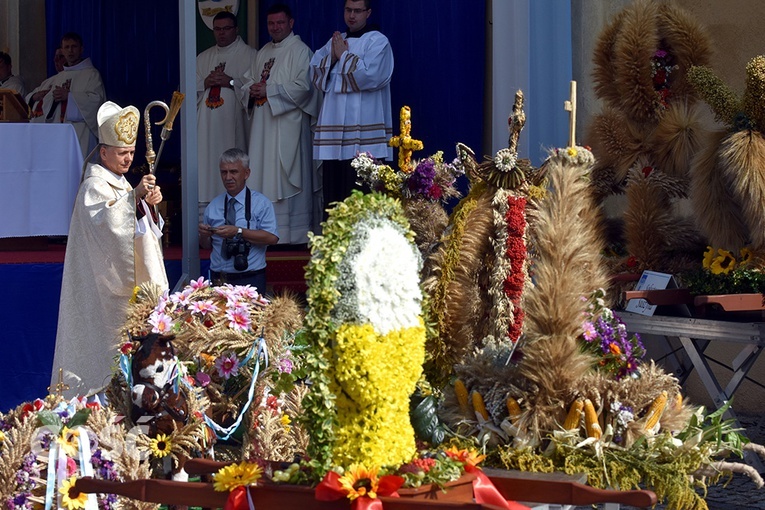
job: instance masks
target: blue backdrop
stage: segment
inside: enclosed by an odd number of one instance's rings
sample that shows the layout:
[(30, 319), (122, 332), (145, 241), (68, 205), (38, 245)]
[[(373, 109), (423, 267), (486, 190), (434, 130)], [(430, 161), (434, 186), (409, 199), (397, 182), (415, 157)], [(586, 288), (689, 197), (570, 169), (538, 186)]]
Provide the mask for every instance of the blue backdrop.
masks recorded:
[[(395, 117), (403, 104), (410, 106), (413, 112), (413, 136), (424, 141), (426, 150), (414, 157), (422, 157), (443, 149), (447, 159), (454, 157), (454, 146), (457, 141), (465, 142), (479, 152), (482, 144), (482, 131), (485, 58), (485, 7), (483, 1), (444, 2), (440, 0), (388, 0), (375, 3), (370, 21), (378, 24), (390, 40), (394, 52), (395, 68), (392, 83), (392, 103)], [(133, 104), (141, 110), (152, 100), (160, 99), (168, 102), (179, 82), (178, 3), (172, 0), (152, 2), (126, 2), (115, 0), (46, 0), (46, 24), (48, 51), (51, 56), (64, 32), (75, 31), (83, 36), (86, 56), (90, 56), (102, 75), (108, 99), (122, 105)], [(334, 30), (345, 30), (341, 2), (336, 0), (286, 0), (296, 18), (295, 31), (314, 51), (322, 46)], [(173, 136), (164, 149), (163, 162), (168, 165), (180, 163), (180, 136)], [(261, 44), (268, 39), (264, 13), (271, 1), (261, 2)], [(140, 142), (137, 147), (136, 162), (144, 162), (144, 148)], [(209, 34), (200, 34), (199, 40), (209, 41)], [(394, 122), (394, 134), (398, 132), (398, 118)], [(139, 136), (143, 136), (143, 124)]]

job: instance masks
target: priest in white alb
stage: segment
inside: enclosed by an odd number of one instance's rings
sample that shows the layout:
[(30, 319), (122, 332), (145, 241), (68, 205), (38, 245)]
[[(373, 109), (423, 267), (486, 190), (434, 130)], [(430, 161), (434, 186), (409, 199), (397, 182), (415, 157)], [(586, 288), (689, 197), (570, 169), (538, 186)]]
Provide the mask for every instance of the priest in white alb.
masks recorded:
[(63, 370), (65, 384), (69, 386), (66, 396), (96, 394), (109, 383), (113, 359), (118, 353), (117, 346), (124, 333), (122, 328), (127, 316), (127, 307), (136, 286), (146, 283), (154, 283), (160, 292), (168, 289), (161, 244), (162, 221), (154, 209), (163, 199), (154, 175), (145, 175), (134, 189), (124, 176), (131, 168), (140, 118), (139, 110), (132, 106), (123, 108), (112, 102), (105, 102), (98, 111), (97, 120), (99, 128), (98, 163), (88, 163), (76, 199), (71, 221), (64, 263), (56, 342), (51, 384), (57, 384), (59, 369)]
[(242, 95), (250, 103), (251, 119), (249, 150), (251, 174), (246, 184), (263, 194), (273, 202), (281, 244), (302, 244), (308, 242), (307, 232), (316, 230), (321, 217), (321, 183), (314, 166), (311, 153), (311, 124), (319, 114), (319, 93), (314, 91), (309, 79), (309, 66), (312, 52), (292, 30), (294, 22), (290, 8), (284, 4), (275, 4), (267, 10), (267, 28), (272, 40), (260, 49), (251, 69), (246, 75)]
[(70, 123), (74, 128), (85, 158), (96, 145), (98, 129), (97, 114), (99, 107), (104, 103), (106, 96), (101, 74), (93, 65), (90, 58), (81, 58), (84, 49), (81, 36), (73, 31), (63, 36), (61, 46), (66, 62), (62, 71), (47, 79), (38, 87), (28, 94), (26, 98), (32, 109), (32, 122), (47, 123)]
[(246, 113), (246, 102), (242, 103), (237, 93), (242, 88), (242, 76), (248, 71), (257, 52), (249, 46), (239, 37), (236, 16), (230, 12), (224, 11), (217, 14), (213, 20), (213, 31), (217, 44), (199, 54), (196, 61), (197, 81), (197, 134), (199, 198), (200, 212), (216, 196), (224, 192), (218, 168), (219, 159), (224, 150), (234, 147), (247, 151), (248, 132)]

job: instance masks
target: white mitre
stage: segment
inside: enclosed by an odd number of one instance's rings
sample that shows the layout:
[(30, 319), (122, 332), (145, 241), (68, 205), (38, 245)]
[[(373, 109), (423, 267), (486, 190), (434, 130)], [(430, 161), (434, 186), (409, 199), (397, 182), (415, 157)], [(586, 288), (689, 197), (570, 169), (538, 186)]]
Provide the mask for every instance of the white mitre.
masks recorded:
[(100, 106), (97, 115), (99, 143), (116, 147), (131, 147), (135, 146), (140, 118), (139, 110), (133, 106), (128, 106), (123, 108), (111, 101), (107, 101)]

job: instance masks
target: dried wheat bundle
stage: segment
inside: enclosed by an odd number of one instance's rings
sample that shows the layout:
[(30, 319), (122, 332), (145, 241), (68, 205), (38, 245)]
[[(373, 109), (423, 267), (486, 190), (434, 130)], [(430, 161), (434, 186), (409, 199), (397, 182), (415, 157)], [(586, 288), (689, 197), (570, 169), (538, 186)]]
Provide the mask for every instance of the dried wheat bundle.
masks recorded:
[(686, 100), (671, 103), (660, 119), (655, 129), (649, 137), (646, 146), (651, 148), (652, 159), (657, 169), (670, 176), (688, 183), (690, 163), (694, 155), (700, 150), (705, 139), (706, 130), (698, 107)]
[(553, 160), (549, 165), (550, 190), (547, 199), (541, 202), (529, 216), (530, 243), (534, 252), (533, 271), (535, 284), (528, 288), (525, 298), (526, 316), (526, 335), (523, 347), (523, 359), (518, 368), (533, 387), (529, 396), (528, 425), (538, 436), (553, 429), (575, 393), (578, 382), (594, 363), (593, 355), (582, 352), (578, 344), (585, 304), (581, 297), (590, 295), (594, 289), (606, 287), (607, 278), (600, 262), (602, 242), (598, 229), (598, 214), (592, 202), (586, 175), (590, 168), (566, 164), (564, 160)]
[(690, 196), (700, 228), (709, 241), (710, 246), (723, 247), (736, 253), (749, 243), (749, 234), (743, 211), (740, 204), (731, 190), (732, 184), (719, 157), (718, 148), (729, 135), (725, 132), (717, 132), (709, 135), (709, 140), (692, 161)]
[(5, 438), (0, 445), (0, 501), (4, 502), (15, 495), (13, 491), (16, 487), (16, 473), (21, 466), (24, 459), (30, 452), (32, 441), (38, 427), (36, 419), (33, 415), (20, 420), (14, 412), (4, 417), (12, 427), (5, 434)]
[(633, 167), (638, 157), (647, 151), (643, 144), (644, 135), (631, 123), (622, 112), (608, 107), (601, 113), (595, 116), (588, 130), (587, 138), (597, 159), (595, 168), (592, 176), (594, 185), (601, 191), (597, 195), (604, 196), (611, 194), (620, 189), (629, 169)]

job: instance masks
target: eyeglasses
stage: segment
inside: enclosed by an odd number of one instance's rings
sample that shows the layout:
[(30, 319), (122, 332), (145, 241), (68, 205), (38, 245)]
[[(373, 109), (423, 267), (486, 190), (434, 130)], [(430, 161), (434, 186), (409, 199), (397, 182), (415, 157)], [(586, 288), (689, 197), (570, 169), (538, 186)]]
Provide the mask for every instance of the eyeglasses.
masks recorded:
[(370, 9), (352, 8), (345, 8), (345, 13), (348, 14), (352, 14), (359, 15), (369, 10)]
[(223, 27), (215, 27), (214, 26), (213, 31), (218, 32), (226, 32), (235, 28), (237, 27), (233, 26), (225, 26)]

